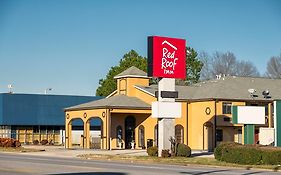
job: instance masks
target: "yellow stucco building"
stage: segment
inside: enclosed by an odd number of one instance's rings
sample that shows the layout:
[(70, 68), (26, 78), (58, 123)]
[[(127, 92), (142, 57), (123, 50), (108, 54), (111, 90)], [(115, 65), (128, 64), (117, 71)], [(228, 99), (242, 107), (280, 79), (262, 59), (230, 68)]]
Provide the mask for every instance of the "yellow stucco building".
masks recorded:
[[(180, 96), (175, 100), (182, 103), (182, 107), (181, 118), (175, 119), (175, 135), (177, 143), (184, 143), (190, 146), (194, 150), (213, 150), (218, 143), (222, 141), (233, 141), (243, 143), (243, 125), (231, 124), (231, 106), (236, 105), (257, 105), (266, 107), (266, 123), (263, 127), (272, 127), (272, 105), (273, 99), (281, 98), (281, 93), (278, 87), (281, 87), (281, 80), (276, 80), (263, 78), (237, 77), (229, 76), (222, 78), (199, 83), (189, 86), (175, 86)], [(91, 148), (92, 142), (90, 135), (90, 120), (97, 118), (101, 121), (100, 149), (129, 149), (133, 148), (138, 149), (146, 148), (152, 145), (157, 145), (158, 130), (157, 119), (151, 117), (151, 103), (157, 100), (155, 93), (157, 90), (157, 85), (149, 85), (149, 79), (146, 73), (134, 67), (131, 67), (115, 77), (117, 84), (117, 89), (107, 97), (103, 99), (71, 107), (65, 109), (66, 148), (72, 148), (72, 121), (76, 119), (82, 120), (84, 124), (84, 131), (81, 140), (80, 146), (86, 148)], [(265, 90), (270, 90), (271, 96), (264, 97), (261, 93)], [(255, 88), (256, 94), (249, 94), (248, 89)], [(256, 126), (256, 141), (258, 141), (258, 126)]]

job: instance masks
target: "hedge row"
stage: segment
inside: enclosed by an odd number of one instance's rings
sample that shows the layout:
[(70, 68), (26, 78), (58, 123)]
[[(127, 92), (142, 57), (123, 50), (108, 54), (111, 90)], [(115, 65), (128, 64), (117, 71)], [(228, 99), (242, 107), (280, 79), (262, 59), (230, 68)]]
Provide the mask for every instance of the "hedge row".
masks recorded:
[(0, 138), (0, 147), (21, 147), (21, 143), (17, 140), (10, 138)]
[(225, 142), (217, 146), (214, 153), (216, 159), (222, 161), (233, 163), (241, 164), (254, 165), (262, 164), (273, 165), (277, 165), (281, 164), (281, 148), (273, 147), (269, 146), (255, 145), (243, 145), (236, 143), (229, 142)]

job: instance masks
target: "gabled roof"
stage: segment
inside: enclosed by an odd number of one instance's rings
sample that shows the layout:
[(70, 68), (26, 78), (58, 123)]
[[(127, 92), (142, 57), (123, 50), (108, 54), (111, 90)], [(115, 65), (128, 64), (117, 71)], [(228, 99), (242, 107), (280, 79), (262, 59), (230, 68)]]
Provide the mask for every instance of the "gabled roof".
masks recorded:
[(65, 111), (81, 110), (86, 109), (99, 109), (106, 108), (125, 109), (151, 109), (151, 105), (150, 105), (139, 99), (135, 97), (131, 97), (124, 95), (117, 95), (111, 97), (86, 103), (71, 107), (67, 108), (65, 108)]
[(131, 77), (137, 77), (144, 78), (148, 78), (147, 75), (147, 73), (133, 66), (132, 66), (114, 77), (116, 80), (116, 78)]
[[(253, 100), (262, 101), (271, 101), (277, 99), (281, 99), (281, 79), (256, 78), (250, 77), (242, 77), (228, 76), (223, 78), (201, 82), (190, 86), (176, 86), (176, 90), (179, 92), (179, 96), (178, 100), (199, 100), (210, 99), (241, 100), (245, 100), (249, 101)], [(153, 85), (148, 87), (138, 86), (140, 88), (149, 93), (147, 94), (155, 94), (155, 91), (157, 91), (157, 85)], [(268, 98), (264, 98), (263, 94), (261, 93), (266, 90), (270, 91)], [(255, 89), (254, 97), (252, 97), (248, 91), (248, 89)]]

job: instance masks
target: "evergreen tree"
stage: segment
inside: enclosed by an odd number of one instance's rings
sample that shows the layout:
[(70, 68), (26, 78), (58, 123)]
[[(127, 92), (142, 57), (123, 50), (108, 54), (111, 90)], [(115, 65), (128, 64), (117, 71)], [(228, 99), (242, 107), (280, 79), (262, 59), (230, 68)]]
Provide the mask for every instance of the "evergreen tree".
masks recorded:
[(146, 58), (139, 55), (136, 51), (132, 50), (131, 51), (125, 54), (121, 60), (120, 59), (119, 65), (112, 67), (111, 68), (107, 74), (105, 79), (100, 79), (99, 82), (99, 86), (96, 91), (96, 95), (99, 96), (106, 96), (113, 92), (113, 91), (117, 89), (116, 79), (115, 81), (114, 77), (115, 76), (129, 68), (129, 67), (134, 66), (146, 72), (147, 72), (147, 60)]

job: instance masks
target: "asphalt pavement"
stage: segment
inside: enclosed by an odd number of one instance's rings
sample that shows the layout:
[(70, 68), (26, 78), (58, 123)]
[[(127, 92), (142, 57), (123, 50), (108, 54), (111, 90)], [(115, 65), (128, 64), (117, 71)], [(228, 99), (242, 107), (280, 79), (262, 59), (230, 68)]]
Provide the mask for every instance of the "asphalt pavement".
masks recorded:
[(0, 174), (3, 175), (24, 175), (28, 174), (33, 175), (76, 175), (80, 174), (85, 175), (174, 175), (172, 174), (178, 175), (179, 174), (183, 175), (187, 174), (192, 175), (217, 174), (222, 175), (239, 175), (262, 174), (266, 175), (277, 174), (281, 173), (263, 170), (248, 170), (235, 168), (219, 167), (210, 167), (193, 165), (189, 166), (166, 165), (154, 164), (143, 164), (131, 162), (132, 163), (124, 162), (117, 162), (108, 160), (104, 161), (98, 160), (85, 160), (77, 158), (69, 157), (53, 156), (52, 155), (46, 156), (32, 155), (19, 153), (0, 153)]

